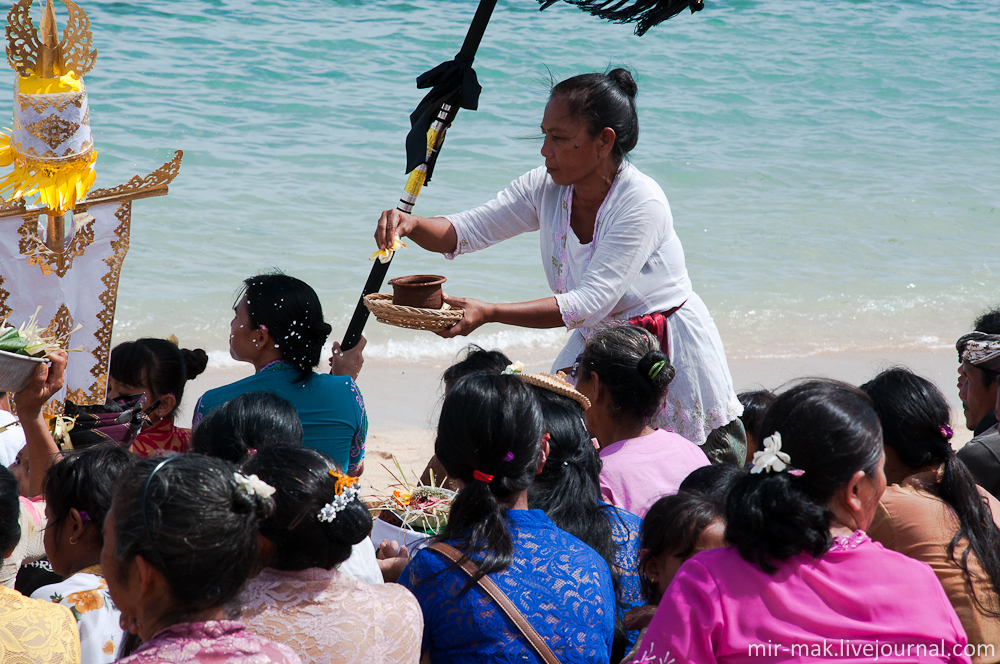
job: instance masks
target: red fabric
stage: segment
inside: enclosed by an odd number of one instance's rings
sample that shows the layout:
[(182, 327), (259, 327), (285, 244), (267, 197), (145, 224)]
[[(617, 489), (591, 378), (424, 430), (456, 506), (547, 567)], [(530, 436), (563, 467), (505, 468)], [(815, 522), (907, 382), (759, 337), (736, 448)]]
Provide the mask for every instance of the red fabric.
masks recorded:
[(143, 430), (136, 439), (131, 449), (136, 454), (142, 457), (155, 457), (160, 456), (165, 452), (171, 452), (186, 453), (190, 447), (191, 430), (173, 426), (173, 417), (169, 417), (148, 428)]
[(686, 304), (686, 300), (684, 303), (665, 312), (660, 312), (638, 316), (629, 319), (629, 324), (644, 328), (654, 334), (659, 342), (661, 351), (669, 357), (668, 318)]

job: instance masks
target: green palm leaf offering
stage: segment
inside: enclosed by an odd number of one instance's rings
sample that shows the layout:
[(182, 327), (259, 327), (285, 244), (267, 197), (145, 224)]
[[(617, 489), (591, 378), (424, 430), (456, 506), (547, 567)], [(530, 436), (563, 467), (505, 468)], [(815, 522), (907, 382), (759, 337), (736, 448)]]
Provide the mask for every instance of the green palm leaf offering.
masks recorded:
[[(32, 357), (44, 357), (52, 351), (62, 348), (66, 343), (70, 335), (79, 330), (82, 326), (78, 325), (71, 331), (62, 335), (56, 335), (49, 332), (47, 328), (40, 327), (36, 319), (42, 307), (38, 307), (29, 320), (24, 323), (18, 328), (8, 325), (6, 320), (0, 323), (0, 351)], [(80, 348), (72, 350), (83, 350)]]

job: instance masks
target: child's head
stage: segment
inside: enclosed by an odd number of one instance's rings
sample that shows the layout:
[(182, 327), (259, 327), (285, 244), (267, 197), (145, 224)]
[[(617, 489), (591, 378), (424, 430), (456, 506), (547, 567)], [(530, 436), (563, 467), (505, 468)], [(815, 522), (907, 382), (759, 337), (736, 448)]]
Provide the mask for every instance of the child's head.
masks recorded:
[(272, 393), (258, 391), (239, 395), (212, 411), (195, 426), (190, 442), (192, 452), (227, 460), (235, 464), (240, 463), (252, 452), (276, 445), (302, 446), (303, 431), (300, 419), (293, 405), (285, 399)]
[(135, 465), (137, 458), (130, 452), (112, 443), (103, 443), (66, 455), (47, 470), (44, 491), (47, 525), (44, 536), (44, 546), (54, 572), (62, 576), (67, 576), (98, 562), (103, 542), (103, 524), (111, 505), (115, 482)]
[(475, 373), (501, 374), (507, 366), (513, 363), (501, 350), (486, 350), (474, 344), (470, 344), (465, 350), (464, 357), (446, 369), (442, 377), (446, 394), (451, 388), (460, 379), (470, 374)]
[(179, 348), (174, 341), (152, 338), (142, 338), (134, 341), (121, 343), (111, 351), (108, 387), (108, 398), (113, 398), (124, 395), (145, 394), (145, 407), (149, 408), (158, 400), (160, 405), (148, 413), (154, 422), (171, 415), (181, 403), (186, 382), (200, 375), (207, 366), (208, 356), (203, 349), (190, 350)]
[(641, 533), (640, 570), (644, 578), (648, 602), (657, 605), (670, 583), (684, 562), (698, 552), (724, 546), (725, 516), (721, 507), (715, 502), (698, 493), (681, 491), (677, 494), (661, 498), (654, 503), (643, 520)]
[(759, 450), (760, 442), (759, 429), (767, 409), (777, 399), (777, 395), (768, 390), (745, 391), (737, 395), (744, 408), (744, 412), (739, 418), (744, 426), (747, 438), (747, 449), (746, 464), (753, 460), (753, 453)]

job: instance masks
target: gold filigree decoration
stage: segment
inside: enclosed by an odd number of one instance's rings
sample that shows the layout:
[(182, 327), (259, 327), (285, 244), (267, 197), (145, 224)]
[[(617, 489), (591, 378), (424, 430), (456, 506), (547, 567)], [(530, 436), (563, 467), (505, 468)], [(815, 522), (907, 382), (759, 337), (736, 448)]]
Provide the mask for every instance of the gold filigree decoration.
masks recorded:
[(144, 177), (134, 176), (126, 183), (113, 188), (93, 190), (88, 194), (88, 200), (93, 200), (101, 198), (137, 193), (143, 190), (165, 186), (171, 182), (178, 174), (183, 154), (183, 150), (177, 150), (173, 158), (158, 169)]
[[(81, 77), (90, 71), (96, 62), (97, 52), (92, 46), (92, 35), (90, 31), (90, 22), (85, 12), (70, 0), (61, 0), (67, 9), (68, 19), (63, 31), (61, 41), (55, 43), (55, 17), (50, 0), (46, 4), (42, 25), (44, 34), (40, 37), (30, 17), (31, 0), (17, 0), (9, 12), (6, 32), (8, 42), (7, 49), (8, 61), (12, 69), (25, 76), (33, 74), (46, 77), (60, 76), (70, 71)], [(49, 68), (53, 71), (42, 71)]]
[(62, 345), (64, 347), (68, 347), (68, 335), (73, 329), (74, 320), (71, 313), (64, 302), (58, 309), (55, 315), (46, 329), (46, 333), (51, 336), (62, 337), (67, 336)]
[(96, 49), (92, 49), (92, 34), (90, 30), (90, 21), (85, 12), (70, 0), (61, 0), (68, 10), (68, 19), (63, 31), (60, 47), (62, 51), (65, 69), (74, 72), (81, 78), (94, 67), (98, 53)]
[(24, 76), (37, 71), (42, 46), (30, 15), (31, 0), (17, 0), (8, 13), (6, 33), (8, 43), (7, 48), (8, 61), (11, 68)]
[(57, 399), (53, 399), (46, 403), (42, 410), (42, 414), (46, 421), (50, 420), (58, 415), (63, 415), (65, 411), (65, 405), (63, 400)]
[(73, 92), (38, 95), (16, 94), (16, 100), (22, 111), (29, 108), (36, 113), (41, 114), (53, 108), (62, 114), (71, 104), (81, 109), (87, 94), (83, 91)]
[(24, 127), (31, 135), (46, 143), (53, 151), (78, 132), (81, 126), (77, 123), (68, 121), (54, 114), (44, 119), (30, 124)]
[(24, 217), (25, 221), (19, 229), (20, 238), (19, 247), (21, 255), (29, 256), (29, 264), (37, 265), (44, 275), (57, 274), (60, 278), (65, 277), (67, 273), (72, 267), (74, 258), (81, 256), (89, 245), (93, 243), (95, 235), (94, 230), (95, 221), (93, 217), (75, 232), (63, 251), (59, 252), (50, 250), (38, 236), (38, 213)]
[(81, 121), (81, 125), (89, 126), (90, 124), (89, 105), (84, 115), (83, 119)]
[(105, 399), (108, 365), (119, 281), (122, 264), (129, 247), (129, 242), (131, 211), (131, 201), (123, 201), (114, 214), (121, 224), (115, 229), (116, 240), (111, 241), (112, 254), (103, 260), (110, 270), (101, 278), (106, 290), (98, 297), (104, 308), (97, 316), (100, 325), (94, 334), (97, 343), (93, 351), (95, 362), (91, 371), (96, 380), (90, 390), (90, 401), (82, 401), (78, 403), (103, 403)]
[(3, 285), (6, 278), (0, 275), (0, 320), (6, 320), (13, 312), (12, 308), (7, 306), (6, 302), (10, 295), (8, 291), (4, 290)]
[(22, 213), (26, 211), (26, 205), (23, 197), (19, 198), (6, 201), (0, 202), (0, 215), (5, 216), (15, 216), (12, 214), (5, 215), (2, 213)]

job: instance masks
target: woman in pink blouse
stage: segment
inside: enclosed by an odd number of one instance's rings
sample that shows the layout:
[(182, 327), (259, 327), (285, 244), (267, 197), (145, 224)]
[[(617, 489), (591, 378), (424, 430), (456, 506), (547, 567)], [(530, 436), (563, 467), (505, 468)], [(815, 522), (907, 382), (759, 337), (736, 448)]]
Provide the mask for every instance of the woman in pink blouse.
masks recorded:
[(588, 427), (597, 438), (601, 460), (600, 485), (603, 500), (643, 518), (654, 502), (663, 496), (675, 493), (690, 472), (709, 463), (709, 459), (699, 446), (672, 431), (653, 428), (651, 419), (669, 396), (669, 387), (675, 375), (675, 369), (651, 332), (638, 326), (618, 326), (597, 331), (588, 341), (580, 360), (577, 387), (590, 401), (591, 405), (585, 412)]
[(966, 634), (931, 567), (873, 543), (863, 532), (870, 524), (886, 484), (880, 423), (866, 396), (852, 386), (826, 381), (809, 381), (787, 390), (768, 410), (761, 428), (763, 449), (755, 454), (753, 471), (736, 484), (728, 497), (726, 538), (733, 546), (702, 552), (685, 562), (664, 596), (641, 645), (636, 662), (748, 663), (821, 661), (878, 662), (969, 662)]
[(144, 641), (133, 654), (117, 661), (132, 664), (221, 664), (231, 662), (301, 664), (299, 657), (288, 647), (250, 633), (243, 624), (229, 619), (229, 604), (237, 597), (257, 558), (259, 520), (273, 511), (272, 488), (257, 478), (241, 476), (229, 462), (198, 455), (180, 455), (161, 459), (145, 459), (117, 484), (111, 510), (104, 522), (104, 546), (101, 559), (111, 597), (122, 614), (122, 624)]

